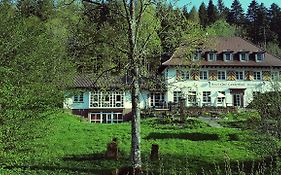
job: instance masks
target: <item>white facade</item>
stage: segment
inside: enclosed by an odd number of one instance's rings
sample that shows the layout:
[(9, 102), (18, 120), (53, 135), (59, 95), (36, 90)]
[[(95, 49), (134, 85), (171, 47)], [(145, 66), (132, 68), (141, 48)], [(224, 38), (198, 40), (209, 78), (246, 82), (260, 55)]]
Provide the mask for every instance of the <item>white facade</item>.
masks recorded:
[[(275, 75), (276, 80), (279, 76), (279, 70), (273, 70), (257, 68), (256, 69), (244, 68), (220, 68), (216, 69), (212, 68), (205, 68), (199, 69), (199, 73), (201, 71), (207, 73), (207, 77), (201, 76), (201, 78), (199, 74), (199, 80), (192, 80), (191, 75), (187, 76), (178, 76), (178, 71), (183, 72), (187, 72), (184, 74), (191, 74), (189, 70), (176, 67), (167, 67), (165, 71), (166, 80), (168, 89), (166, 96), (168, 102), (176, 102), (176, 96), (180, 91), (181, 97), (186, 98), (186, 106), (216, 106), (214, 107), (222, 106), (224, 107), (229, 106), (233, 106), (246, 107), (250, 103), (253, 98), (253, 94), (257, 92), (261, 92), (270, 91), (272, 86), (276, 82), (271, 80), (267, 81), (263, 80), (262, 72), (271, 72), (271, 75)], [(260, 72), (260, 77), (254, 77), (254, 80), (246, 80), (245, 75), (245, 71)], [(235, 72), (236, 80), (232, 81), (228, 80), (227, 73), (229, 71)], [(217, 71), (217, 80), (210, 80), (209, 72), (214, 70)], [(220, 75), (223, 74), (224, 71), (226, 75)]]

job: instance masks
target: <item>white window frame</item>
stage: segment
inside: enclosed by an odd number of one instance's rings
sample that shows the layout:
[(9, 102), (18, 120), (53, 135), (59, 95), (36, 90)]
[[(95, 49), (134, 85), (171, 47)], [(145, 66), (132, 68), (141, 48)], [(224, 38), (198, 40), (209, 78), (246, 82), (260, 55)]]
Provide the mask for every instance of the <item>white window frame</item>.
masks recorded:
[[(224, 51), (223, 56), (224, 61), (233, 61), (233, 53), (231, 52), (225, 52)], [(227, 59), (227, 55), (229, 55), (229, 60)]]
[(260, 71), (254, 71), (253, 73), (254, 77), (253, 75), (254, 79), (255, 80), (260, 80), (258, 81), (262, 80), (262, 72)]
[(150, 107), (154, 107), (156, 108), (163, 107), (164, 104), (163, 104), (165, 101), (165, 96), (163, 92), (153, 92), (151, 93), (150, 94)]
[(208, 77), (208, 71), (201, 71), (199, 72), (200, 76), (199, 74), (200, 80), (208, 80), (209, 75)]
[(210, 94), (211, 96), (211, 91), (203, 91), (202, 94), (202, 104), (205, 105), (211, 105), (211, 98)]
[(274, 81), (278, 81), (280, 76), (279, 73), (279, 71), (272, 71), (271, 74), (271, 80)]
[(217, 56), (216, 52), (209, 52), (207, 55), (208, 62), (209, 61), (216, 61), (217, 60)]
[(90, 108), (123, 108), (124, 106), (124, 92), (120, 91), (93, 91), (95, 92), (90, 92), (89, 105)]
[[(217, 104), (223, 104), (225, 99), (225, 97), (217, 97)], [(225, 95), (225, 92), (223, 91), (218, 91), (218, 93), (220, 93), (224, 95)]]
[(201, 57), (202, 53), (200, 51), (196, 51), (193, 57), (193, 61), (199, 61)]
[(182, 76), (183, 76), (183, 80), (189, 80), (190, 78), (190, 72), (188, 71), (183, 71)]
[(82, 92), (78, 95), (74, 95), (73, 98), (73, 102), (76, 103), (83, 103), (84, 101), (84, 93)]
[(188, 103), (194, 106), (197, 104), (197, 100), (196, 91), (189, 91), (188, 98)]
[(241, 52), (239, 55), (239, 58), (241, 62), (245, 62), (249, 60), (249, 54), (245, 52)]
[(226, 80), (226, 71), (217, 71), (217, 79), (220, 80)]
[[(94, 113), (89, 113), (89, 121), (92, 123), (122, 123), (123, 121), (123, 114), (119, 112), (98, 112)], [(103, 121), (103, 117), (104, 115), (106, 116), (105, 119), (105, 121)]]
[(182, 96), (182, 92), (180, 91), (174, 91), (173, 94), (173, 102), (175, 103), (179, 103)]
[[(245, 79), (244, 71), (237, 71), (235, 73), (236, 74), (236, 80), (244, 80)], [(242, 75), (242, 78), (241, 78), (241, 75)], [(242, 74), (241, 73), (242, 73)]]
[(255, 58), (256, 62), (260, 62), (264, 61), (265, 55), (266, 54), (262, 52), (258, 52), (255, 54)]

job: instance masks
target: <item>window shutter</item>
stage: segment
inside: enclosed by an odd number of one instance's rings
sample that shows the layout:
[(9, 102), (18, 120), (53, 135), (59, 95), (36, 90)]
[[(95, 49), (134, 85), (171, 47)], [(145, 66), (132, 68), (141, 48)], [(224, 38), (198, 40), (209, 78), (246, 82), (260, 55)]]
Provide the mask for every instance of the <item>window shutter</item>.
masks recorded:
[(215, 70), (210, 70), (209, 73), (209, 80), (214, 80), (212, 81), (217, 80), (217, 71)]
[(227, 71), (227, 80), (231, 81), (235, 81), (236, 79), (236, 75), (235, 71), (231, 70), (229, 71)]
[(199, 80), (200, 79), (200, 75), (199, 71), (195, 70), (197, 71), (192, 71), (191, 74), (191, 79), (194, 80)]
[(270, 81), (271, 79), (271, 75), (270, 71), (262, 71), (262, 76), (264, 81)]

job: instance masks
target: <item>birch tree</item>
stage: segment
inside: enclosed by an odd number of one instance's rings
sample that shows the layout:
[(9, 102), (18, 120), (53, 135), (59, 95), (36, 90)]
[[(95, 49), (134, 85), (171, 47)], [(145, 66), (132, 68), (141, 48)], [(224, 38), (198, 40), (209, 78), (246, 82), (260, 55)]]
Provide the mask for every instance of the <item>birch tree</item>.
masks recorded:
[[(83, 28), (78, 28), (80, 32), (76, 33), (70, 40), (70, 46), (71, 54), (77, 60), (82, 58), (87, 60), (96, 56), (94, 55), (102, 55), (98, 58), (93, 63), (101, 64), (99, 70), (90, 73), (95, 76), (95, 80), (106, 72), (115, 70), (120, 68), (123, 73), (127, 72), (132, 79), (131, 86), (132, 115), (131, 128), (131, 158), (132, 168), (136, 170), (140, 169), (142, 165), (140, 144), (141, 140), (140, 121), (140, 85), (142, 81), (150, 81), (151, 75), (145, 73), (144, 62), (149, 63), (158, 62), (154, 65), (160, 66), (160, 56), (162, 53), (161, 41), (159, 36), (167, 26), (163, 26), (161, 22), (169, 14), (162, 14), (160, 17), (156, 15), (156, 7), (160, 2), (145, 0), (115, 0), (104, 2), (85, 0), (81, 0), (84, 7), (84, 17), (79, 25)], [(186, 19), (170, 34), (169, 38), (178, 38), (177, 43), (177, 48), (181, 43), (182, 40), (191, 40), (183, 43), (186, 45), (194, 46), (195, 40), (193, 35), (184, 35), (184, 33), (191, 30), (194, 26), (189, 27)], [(80, 60), (82, 65), (84, 60)], [(197, 32), (195, 37), (198, 37)], [(69, 2), (73, 3), (74, 1)]]

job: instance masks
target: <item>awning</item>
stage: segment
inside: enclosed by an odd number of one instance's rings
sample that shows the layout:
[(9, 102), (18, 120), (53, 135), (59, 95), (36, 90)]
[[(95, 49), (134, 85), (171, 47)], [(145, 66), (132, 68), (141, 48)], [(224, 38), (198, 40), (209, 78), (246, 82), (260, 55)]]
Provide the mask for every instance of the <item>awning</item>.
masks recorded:
[(225, 95), (221, 93), (218, 92), (217, 95), (218, 93), (217, 98), (221, 98), (225, 97)]
[(225, 97), (225, 95), (219, 92), (216, 92), (208, 96), (212, 97), (221, 98)]
[(187, 95), (196, 95), (196, 93), (194, 92), (188, 92)]

